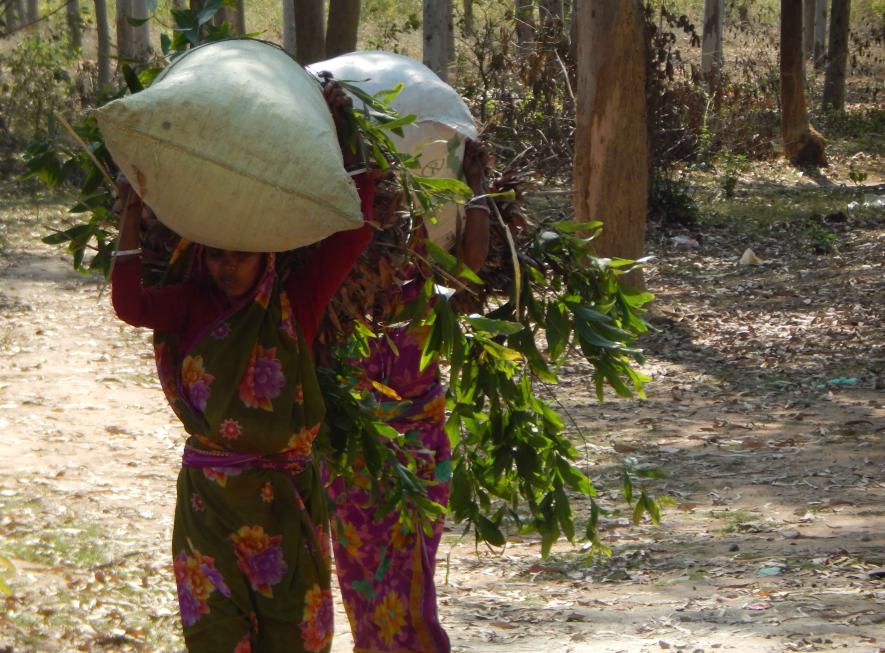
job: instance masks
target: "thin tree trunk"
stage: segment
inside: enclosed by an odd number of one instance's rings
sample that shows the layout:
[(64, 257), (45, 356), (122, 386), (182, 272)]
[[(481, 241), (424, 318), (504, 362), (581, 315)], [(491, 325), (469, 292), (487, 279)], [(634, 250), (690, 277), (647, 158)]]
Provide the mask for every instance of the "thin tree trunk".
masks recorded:
[(781, 122), (784, 153), (789, 160), (798, 165), (827, 165), (823, 137), (811, 127), (808, 117), (805, 94), (804, 65), (802, 54), (802, 27), (803, 9), (802, 0), (781, 0), (780, 43), (781, 111)]
[(474, 5), (473, 0), (463, 0), (463, 18), (464, 30), (466, 34), (471, 34), (475, 31), (474, 12)]
[(116, 0), (116, 31), (117, 55), (119, 62), (126, 61), (131, 61), (135, 59), (133, 43), (132, 27), (127, 20), (127, 16), (131, 16), (130, 0)]
[(27, 0), (27, 23), (29, 24), (36, 23), (39, 18), (39, 4), (38, 0)]
[(12, 33), (17, 29), (19, 21), (19, 17), (17, 14), (17, 8), (15, 0), (4, 0), (2, 4), (3, 8), (3, 29), (2, 34), (4, 35)]
[(69, 45), (71, 52), (79, 52), (82, 47), (82, 34), (80, 18), (80, 5), (79, 0), (69, 0), (66, 9), (66, 14), (69, 36)]
[(298, 62), (305, 65), (322, 60), (325, 54), (325, 27), (324, 4), (323, 0), (295, 0), (294, 5), (295, 39), (295, 57)]
[(94, 4), (96, 20), (97, 39), (98, 43), (97, 50), (98, 84), (100, 90), (105, 90), (110, 86), (111, 80), (111, 38), (106, 0), (94, 0)]
[(824, 66), (826, 54), (827, 22), (826, 0), (816, 0), (815, 32), (814, 39), (814, 66), (816, 70), (820, 70)]
[(817, 0), (804, 0), (803, 7), (803, 41), (802, 46), (803, 57), (807, 60), (812, 59), (814, 48), (814, 40)]
[(283, 46), (284, 50), (294, 57), (296, 53), (296, 38), (295, 19), (294, 0), (283, 0), (283, 24), (282, 28), (283, 36)]
[(131, 30), (132, 38), (132, 49), (133, 57), (137, 62), (142, 63), (147, 62), (152, 54), (152, 46), (150, 40), (150, 22), (145, 20), (149, 18), (148, 0), (129, 0), (132, 19), (147, 21), (139, 25), (132, 26)]
[(850, 0), (832, 0), (827, 61), (823, 91), (823, 111), (834, 110), (843, 111), (845, 102), (845, 90), (847, 66), (850, 11)]
[(448, 43), (447, 44), (447, 56), (448, 64), (454, 63), (456, 54), (455, 43), (454, 14), (454, 4), (453, 0), (445, 0), (446, 4), (447, 4), (446, 13), (448, 23), (447, 32)]
[(360, 17), (360, 0), (330, 0), (329, 9), (328, 26), (326, 40), (326, 57), (330, 58), (356, 50)]
[(534, 6), (532, 0), (515, 0), (514, 7), (514, 17), (516, 24), (516, 32), (518, 48), (522, 51), (526, 51), (532, 49), (532, 45), (535, 40), (535, 34), (536, 24), (534, 14)]
[[(648, 165), (649, 149), (646, 116), (646, 55), (644, 33), (644, 14), (642, 0), (585, 0), (577, 6), (578, 34), (577, 62), (578, 76), (574, 173), (576, 218), (578, 222), (601, 220), (604, 224), (601, 236), (594, 242), (598, 255), (639, 259), (644, 251), (648, 188)], [(637, 287), (644, 285), (641, 273), (637, 272), (628, 282)]]
[(449, 48), (449, 32), (451, 21), (448, 2), (432, 0), (425, 0), (423, 7), (423, 63), (432, 70), (444, 81), (448, 80)]
[(725, 7), (724, 0), (705, 0), (703, 29), (702, 34), (702, 49), (701, 68), (702, 74), (712, 88), (716, 86), (722, 69), (723, 59), (723, 46), (722, 41)]

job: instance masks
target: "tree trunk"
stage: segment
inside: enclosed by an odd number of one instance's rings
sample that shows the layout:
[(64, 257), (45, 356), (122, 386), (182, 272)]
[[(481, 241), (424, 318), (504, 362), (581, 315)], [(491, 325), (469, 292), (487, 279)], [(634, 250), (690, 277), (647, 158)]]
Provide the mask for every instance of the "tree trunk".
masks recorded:
[(704, 18), (702, 36), (702, 51), (701, 66), (702, 74), (713, 89), (716, 85), (723, 65), (723, 49), (722, 38), (725, 8), (725, 0), (705, 0), (704, 9)]
[(467, 34), (472, 34), (475, 28), (473, 6), (473, 0), (463, 0), (463, 18), (464, 32)]
[(294, 0), (283, 0), (283, 24), (282, 28), (283, 36), (283, 46), (284, 50), (294, 57), (296, 53), (296, 40), (295, 19)]
[(75, 53), (79, 52), (82, 46), (82, 35), (80, 13), (80, 5), (79, 0), (68, 0), (66, 8), (66, 15), (69, 34), (69, 45), (71, 52)]
[(129, 4), (131, 12), (131, 17), (138, 20), (145, 20), (142, 24), (131, 27), (132, 41), (132, 48), (133, 58), (140, 63), (146, 63), (152, 54), (152, 46), (150, 40), (150, 23), (146, 20), (150, 16), (148, 8), (148, 0), (129, 0)]
[(448, 80), (449, 48), (449, 31), (451, 24), (451, 16), (449, 10), (450, 4), (444, 1), (430, 0), (424, 0), (423, 11), (423, 63), (437, 74), (444, 81)]
[(796, 165), (826, 165), (824, 138), (811, 127), (808, 117), (805, 94), (804, 65), (802, 54), (802, 34), (803, 0), (781, 0), (780, 45), (781, 107), (781, 121), (784, 156)]
[(234, 7), (223, 5), (218, 9), (213, 18), (213, 24), (219, 27), (226, 22), (229, 26), (231, 34), (235, 36), (241, 36), (246, 34), (244, 4), (244, 0), (237, 0)]
[(834, 110), (843, 111), (845, 102), (845, 91), (848, 51), (850, 8), (850, 0), (832, 0), (830, 18), (830, 24), (826, 71), (823, 92), (823, 111)]
[(38, 0), (27, 0), (26, 8), (27, 12), (27, 23), (30, 24), (36, 23), (39, 19), (39, 4)]
[(514, 9), (514, 15), (516, 26), (517, 45), (522, 52), (533, 48), (533, 44), (535, 40), (535, 34), (536, 24), (534, 16), (534, 8), (532, 0), (515, 0)]
[(815, 32), (814, 37), (814, 66), (816, 70), (820, 70), (824, 65), (826, 54), (826, 31), (827, 21), (826, 0), (816, 0)]
[(127, 20), (127, 16), (131, 16), (130, 0), (116, 0), (116, 33), (118, 65), (124, 61), (131, 61), (135, 59), (134, 53), (132, 27)]
[(360, 0), (330, 0), (327, 32), (326, 39), (326, 57), (329, 58), (355, 51), (357, 44), (360, 15)]
[(816, 12), (817, 0), (804, 0), (803, 7), (803, 38), (802, 47), (803, 57), (807, 60), (811, 59), (813, 55)]
[(10, 34), (18, 28), (20, 16), (17, 11), (18, 8), (15, 0), (3, 0), (3, 28), (2, 35)]
[(295, 59), (304, 66), (321, 60), (325, 57), (325, 31), (324, 0), (294, 0), (295, 46)]
[(447, 32), (448, 43), (447, 44), (447, 54), (448, 64), (454, 64), (456, 52), (455, 45), (454, 12), (454, 0), (446, 0), (446, 14), (448, 23)]
[[(649, 153), (646, 110), (646, 58), (643, 0), (585, 0), (577, 5), (578, 35), (577, 59), (578, 73), (574, 174), (576, 221), (581, 222), (600, 220), (604, 222), (602, 234), (594, 243), (600, 256), (636, 259), (643, 256), (648, 195)], [(643, 287), (642, 274), (638, 271), (626, 281), (637, 287)]]
[(110, 86), (111, 80), (111, 37), (106, 0), (94, 0), (98, 46), (97, 48), (98, 85), (100, 90), (105, 90)]

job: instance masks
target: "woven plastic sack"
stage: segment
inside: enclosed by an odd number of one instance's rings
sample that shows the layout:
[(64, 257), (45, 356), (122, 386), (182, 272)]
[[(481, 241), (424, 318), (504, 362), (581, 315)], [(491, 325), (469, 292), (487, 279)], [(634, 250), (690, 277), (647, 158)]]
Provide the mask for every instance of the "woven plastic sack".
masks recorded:
[[(421, 169), (417, 172), (423, 176), (458, 179), (461, 175), (461, 166), (465, 140), (478, 138), (473, 118), (459, 94), (422, 63), (401, 55), (380, 51), (359, 51), (313, 64), (309, 68), (317, 73), (324, 71), (331, 72), (335, 79), (351, 83), (370, 95), (392, 89), (402, 82), (404, 88), (391, 104), (401, 115), (415, 114), (418, 120), (403, 128), (404, 137), (393, 136), (395, 144), (401, 151), (414, 155), (420, 155)], [(436, 243), (450, 249), (455, 242), (461, 210), (458, 205), (448, 204), (440, 209), (436, 222), (427, 221), (428, 236)]]
[(216, 42), (193, 49), (174, 61), (146, 90), (109, 103), (97, 111), (98, 124), (111, 155), (142, 198), (164, 224), (187, 239), (223, 249), (247, 251), (282, 251), (314, 243), (337, 231), (355, 228), (362, 224), (358, 194), (343, 167), (342, 157), (331, 116), (316, 80), (282, 50), (272, 44), (246, 39)]

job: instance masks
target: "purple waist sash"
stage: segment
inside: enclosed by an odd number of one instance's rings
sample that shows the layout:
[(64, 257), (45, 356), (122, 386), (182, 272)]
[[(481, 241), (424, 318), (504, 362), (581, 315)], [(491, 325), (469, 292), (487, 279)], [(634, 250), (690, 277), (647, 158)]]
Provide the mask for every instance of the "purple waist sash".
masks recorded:
[(276, 454), (266, 454), (227, 452), (212, 452), (185, 445), (182, 460), (183, 466), (191, 468), (212, 468), (246, 470), (255, 469), (285, 471), (296, 474), (304, 470), (312, 461), (311, 456), (296, 456), (283, 452)]

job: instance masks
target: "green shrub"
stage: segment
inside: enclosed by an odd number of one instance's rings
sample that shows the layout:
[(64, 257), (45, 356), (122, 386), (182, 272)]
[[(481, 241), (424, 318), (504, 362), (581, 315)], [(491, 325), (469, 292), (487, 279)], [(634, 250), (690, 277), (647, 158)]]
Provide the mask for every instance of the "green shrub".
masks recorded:
[(47, 118), (55, 111), (69, 116), (75, 108), (75, 84), (68, 72), (76, 61), (64, 40), (51, 34), (27, 36), (11, 53), (0, 58), (0, 78), (2, 82), (0, 94), (0, 129), (24, 140), (39, 136), (47, 131)]

